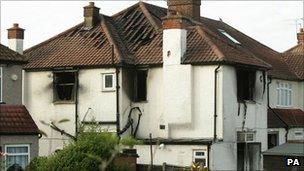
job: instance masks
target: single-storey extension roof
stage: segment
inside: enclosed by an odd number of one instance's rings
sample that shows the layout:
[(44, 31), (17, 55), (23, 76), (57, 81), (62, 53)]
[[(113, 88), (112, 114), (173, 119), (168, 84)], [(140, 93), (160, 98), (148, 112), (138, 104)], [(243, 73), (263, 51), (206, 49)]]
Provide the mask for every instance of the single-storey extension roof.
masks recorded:
[(263, 152), (263, 155), (268, 155), (285, 156), (304, 156), (304, 146), (302, 142), (297, 143), (293, 142), (288, 142), (286, 143), (276, 147), (266, 150), (268, 151)]
[(0, 104), (0, 135), (24, 135), (39, 134), (39, 130), (37, 126), (28, 111), (25, 106), (21, 105), (14, 105)]

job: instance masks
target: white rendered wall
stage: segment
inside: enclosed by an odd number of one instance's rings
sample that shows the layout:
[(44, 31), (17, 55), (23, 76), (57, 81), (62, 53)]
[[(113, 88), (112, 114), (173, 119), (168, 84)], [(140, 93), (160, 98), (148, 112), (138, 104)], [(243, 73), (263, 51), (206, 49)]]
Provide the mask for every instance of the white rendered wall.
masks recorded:
[(267, 150), (267, 89), (263, 90), (263, 83), (260, 78), (262, 76), (262, 72), (258, 71), (256, 77), (255, 93), (254, 102), (246, 102), (247, 106), (247, 111), (245, 116), (244, 104), (240, 104), (240, 112), (238, 113), (237, 89), (236, 72), (235, 67), (225, 66), (223, 69), (223, 93), (223, 108), (224, 114), (223, 119), (224, 119), (223, 123), (224, 138), (224, 142), (236, 142), (236, 135), (237, 131), (241, 131), (243, 127), (243, 122), (245, 119), (244, 130), (249, 131), (255, 131), (255, 136), (256, 142), (262, 142), (262, 151)]
[[(53, 78), (52, 72), (46, 71), (42, 72), (25, 72), (25, 104), (36, 123), (39, 128), (49, 136), (40, 138), (39, 154), (40, 156), (49, 155), (57, 149), (62, 148), (63, 145), (69, 141), (69, 138), (53, 130), (49, 127), (41, 123), (40, 120), (48, 123), (52, 121), (59, 121), (63, 119), (69, 119), (69, 122), (62, 123), (58, 123), (57, 126), (63, 129), (68, 133), (74, 135), (75, 133), (75, 103), (67, 104), (53, 104)], [(106, 92), (102, 91), (102, 73), (115, 73), (115, 69), (87, 69), (79, 71), (79, 101), (78, 110), (79, 121), (83, 121), (85, 113), (87, 113), (85, 121), (90, 121), (94, 118), (97, 121), (116, 121), (116, 92), (114, 91)], [(102, 128), (109, 131), (116, 131), (115, 125), (104, 125)]]
[[(213, 108), (214, 100), (214, 71), (217, 66), (192, 66), (193, 78), (194, 81), (192, 87), (193, 94), (192, 97), (192, 115), (191, 124), (185, 125), (167, 125), (166, 129), (168, 129), (168, 138), (206, 138), (211, 140), (213, 137), (213, 124), (214, 106)], [(168, 106), (164, 105), (164, 90), (160, 87), (164, 86), (163, 79), (162, 68), (152, 68), (148, 70), (147, 85), (148, 85), (147, 92), (147, 102), (137, 103), (132, 102), (131, 106), (135, 107), (136, 106), (140, 107), (143, 113), (139, 127), (138, 134), (138, 138), (148, 138), (150, 133), (152, 133), (153, 138), (165, 138), (163, 131), (159, 129), (159, 125), (168, 123), (164, 111)], [(221, 70), (219, 70), (218, 85), (218, 107), (217, 130), (218, 138), (223, 138), (223, 131), (222, 127), (223, 123), (222, 118), (222, 101), (220, 100), (222, 96), (221, 82), (222, 78)], [(177, 93), (176, 96), (180, 96)], [(177, 108), (181, 108), (178, 105)]]
[[(156, 165), (161, 165), (165, 162), (166, 164), (178, 166), (191, 166), (193, 161), (193, 151), (196, 150), (204, 150), (206, 153), (206, 157), (208, 153), (206, 145), (164, 145), (164, 148), (159, 148), (159, 146), (154, 145), (152, 146), (153, 158), (153, 164)], [(139, 145), (141, 146), (136, 146), (137, 152), (139, 155), (139, 159), (138, 157), (137, 162), (138, 164), (142, 164), (149, 165), (151, 160), (150, 157), (150, 146), (148, 145)]]
[[(270, 97), (269, 101), (272, 108), (296, 108), (304, 110), (304, 82), (290, 81), (277, 79), (273, 79), (271, 84), (270, 85), (269, 89)], [(290, 107), (282, 107), (277, 105), (277, 95), (278, 97), (277, 90), (277, 83), (287, 83), (291, 84), (292, 90), (292, 106)]]
[(8, 39), (8, 47), (14, 51), (19, 52), (17, 53), (23, 54), (23, 39)]
[(182, 65), (181, 63), (185, 53), (186, 49), (186, 45), (187, 31), (184, 29), (167, 29), (163, 31), (163, 82), (164, 110), (163, 108), (164, 118), (165, 122), (172, 125), (191, 124), (192, 120), (192, 65)]

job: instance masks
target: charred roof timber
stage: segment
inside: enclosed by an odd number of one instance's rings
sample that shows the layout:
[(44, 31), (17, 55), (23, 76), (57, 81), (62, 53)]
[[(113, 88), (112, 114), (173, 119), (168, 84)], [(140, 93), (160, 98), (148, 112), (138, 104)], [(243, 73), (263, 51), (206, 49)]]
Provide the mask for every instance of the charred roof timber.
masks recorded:
[(84, 7), (84, 27), (87, 28), (91, 28), (95, 26), (100, 22), (100, 18), (99, 13), (100, 8), (94, 6), (94, 2), (89, 2), (89, 5)]
[(169, 12), (171, 13), (174, 11), (181, 15), (183, 15), (195, 20), (200, 20), (200, 12), (201, 0), (167, 0), (168, 8), (169, 8)]

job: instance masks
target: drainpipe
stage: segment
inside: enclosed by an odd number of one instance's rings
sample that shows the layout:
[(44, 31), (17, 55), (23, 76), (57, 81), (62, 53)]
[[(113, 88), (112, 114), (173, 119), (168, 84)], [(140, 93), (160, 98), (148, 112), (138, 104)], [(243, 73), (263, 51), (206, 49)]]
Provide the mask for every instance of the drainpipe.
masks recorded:
[(287, 143), (287, 137), (289, 130), (288, 124), (283, 120), (281, 118), (270, 106), (270, 100), (269, 102), (270, 97), (269, 92), (269, 86), (272, 82), (272, 80), (270, 77), (269, 80), (267, 84), (267, 105), (270, 110), (275, 114), (282, 123), (284, 123), (286, 132), (285, 136), (285, 140)]
[(217, 79), (218, 69), (220, 68), (220, 64), (219, 63), (217, 67), (214, 71), (214, 134), (213, 141), (215, 142), (217, 139), (217, 124), (216, 126), (217, 122), (216, 123), (217, 115)]
[(119, 133), (120, 131), (120, 117), (119, 102), (119, 88), (120, 90), (119, 81), (119, 67), (116, 65), (115, 65), (114, 60), (114, 45), (112, 45), (112, 62), (113, 66), (115, 66), (116, 79), (116, 132), (118, 137), (120, 137)]
[(78, 68), (75, 74), (76, 82), (76, 86), (75, 90), (76, 88), (75, 95), (75, 136), (77, 140), (78, 132), (78, 99), (79, 83), (78, 75), (79, 75), (78, 73), (79, 71)]

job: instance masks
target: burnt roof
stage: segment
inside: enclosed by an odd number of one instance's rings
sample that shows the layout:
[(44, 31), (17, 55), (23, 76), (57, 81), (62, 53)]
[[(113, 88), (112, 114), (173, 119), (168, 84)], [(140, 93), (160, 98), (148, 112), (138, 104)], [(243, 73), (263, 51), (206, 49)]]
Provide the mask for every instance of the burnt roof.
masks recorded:
[[(110, 17), (101, 15), (101, 23), (92, 29), (87, 30), (83, 28), (83, 22), (62, 33), (25, 51), (29, 59), (29, 64), (25, 65), (25, 69), (50, 69), (60, 67), (86, 67), (107, 66), (122, 63), (134, 65), (162, 65), (162, 18), (167, 15), (167, 9), (141, 2), (140, 2)], [(218, 21), (202, 17), (199, 22), (191, 20), (191, 24), (188, 28), (187, 45), (187, 50), (185, 59), (182, 63), (195, 64), (211, 64), (220, 63), (238, 65), (244, 65), (266, 69), (275, 68), (269, 72), (270, 76), (287, 79), (298, 79), (289, 69), (284, 61), (280, 59), (280, 54), (237, 30), (222, 21)], [(235, 44), (221, 33), (218, 29), (224, 30), (242, 44), (239, 45)], [(112, 56), (111, 45), (115, 46), (115, 54), (113, 59)]]
[(292, 71), (293, 71), (298, 78), (298, 79), (303, 80), (304, 80), (304, 44), (299, 44), (294, 47), (286, 51), (282, 54), (282, 56), (284, 60)]
[(284, 128), (288, 126), (289, 127), (304, 127), (304, 111), (303, 111), (300, 109), (283, 109), (275, 108), (273, 109), (268, 109), (267, 122), (268, 120), (268, 128)]
[(0, 135), (3, 134), (8, 135), (6, 134), (13, 135), (21, 135), (38, 134), (39, 132), (38, 128), (31, 116), (25, 107), (26, 106), (20, 105), (14, 105), (0, 104)]
[(27, 62), (26, 58), (20, 54), (16, 52), (1, 44), (0, 45), (0, 60), (4, 62), (19, 62), (23, 63)]

